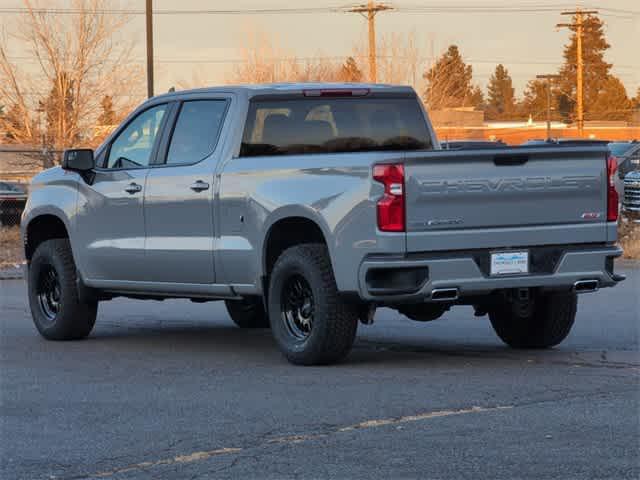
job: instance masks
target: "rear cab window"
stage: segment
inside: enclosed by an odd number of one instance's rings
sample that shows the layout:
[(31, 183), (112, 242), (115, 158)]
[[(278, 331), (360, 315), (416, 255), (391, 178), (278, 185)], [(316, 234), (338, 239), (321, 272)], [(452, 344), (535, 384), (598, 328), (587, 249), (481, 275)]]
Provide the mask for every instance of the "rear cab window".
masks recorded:
[(174, 127), (165, 163), (169, 165), (190, 164), (197, 163), (212, 153), (216, 146), (223, 123), (228, 101), (215, 99), (217, 100), (192, 100), (183, 102)]
[(378, 151), (428, 150), (433, 148), (426, 120), (415, 96), (349, 97), (341, 98), (331, 97), (279, 99), (261, 99), (251, 101), (244, 132), (240, 156), (256, 156)]

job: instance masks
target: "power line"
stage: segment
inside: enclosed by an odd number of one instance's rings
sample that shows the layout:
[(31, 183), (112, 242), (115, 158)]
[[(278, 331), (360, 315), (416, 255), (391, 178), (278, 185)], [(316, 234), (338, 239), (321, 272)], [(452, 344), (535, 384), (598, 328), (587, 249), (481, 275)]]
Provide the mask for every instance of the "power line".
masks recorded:
[[(464, 13), (533, 13), (556, 12), (558, 9), (575, 7), (571, 3), (548, 5), (530, 4), (530, 3), (507, 5), (462, 5), (448, 4), (436, 5), (430, 3), (426, 4), (411, 4), (395, 5), (394, 11), (401, 12)], [(630, 15), (640, 15), (640, 11), (598, 6), (599, 11)]]
[[(154, 62), (158, 64), (226, 64), (235, 63), (239, 64), (247, 62), (241, 58), (196, 58), (190, 59), (186, 58), (172, 59), (155, 57)], [(506, 58), (486, 59), (466, 58), (467, 63), (481, 64), (526, 65), (536, 66), (537, 65), (557, 65), (564, 62), (557, 60), (532, 60), (526, 61)], [(301, 57), (297, 56), (279, 57), (269, 58), (270, 61), (278, 62), (295, 61), (334, 60), (341, 61), (349, 57), (356, 59), (367, 59), (369, 55), (360, 55), (347, 53), (343, 55), (315, 56), (307, 56)], [(38, 63), (33, 57), (25, 56), (12, 56), (8, 59), (25, 63)], [(614, 69), (634, 70), (638, 68), (638, 65), (624, 64), (613, 64)], [(125, 62), (114, 60), (108, 60), (112, 63), (129, 64), (141, 64), (146, 63), (142, 60), (130, 60)], [(397, 59), (408, 58), (405, 56), (377, 55), (377, 59), (386, 59), (393, 58)], [(421, 63), (430, 60), (430, 57), (424, 57), (419, 59)], [(585, 67), (594, 64), (588, 63), (582, 63)], [(578, 63), (570, 62), (567, 64), (576, 65)]]
[[(342, 10), (338, 7), (306, 7), (302, 8), (274, 8), (252, 9), (228, 9), (224, 10), (212, 9), (198, 9), (188, 10), (176, 9), (154, 10), (153, 15), (200, 15), (205, 14), (228, 15), (255, 15), (278, 14), (309, 14), (339, 12)], [(32, 12), (36, 14), (68, 15), (87, 14), (118, 15), (144, 15), (146, 10), (132, 9), (90, 9), (68, 8), (35, 8), (31, 9), (23, 7), (17, 7), (13, 8), (0, 8), (0, 13), (15, 14), (22, 14)]]
[[(554, 12), (561, 8), (570, 8), (571, 4), (541, 5), (526, 4), (504, 5), (460, 5), (442, 4), (438, 5), (410, 4), (384, 5), (386, 10), (391, 10), (398, 13), (519, 13), (541, 13)], [(152, 15), (201, 15), (205, 14), (224, 15), (258, 15), (281, 14), (308, 14), (348, 12), (358, 8), (366, 9), (367, 5), (358, 5), (353, 7), (333, 6), (279, 8), (231, 9), (171, 9), (155, 10)], [(98, 9), (62, 8), (39, 8), (12, 7), (8, 8), (0, 8), (0, 13), (11, 14), (22, 14), (32, 12), (36, 14), (74, 15), (79, 14), (134, 15), (144, 15), (146, 10), (138, 9)], [(613, 14), (632, 15), (640, 15), (640, 11), (607, 7), (598, 7), (600, 11)]]

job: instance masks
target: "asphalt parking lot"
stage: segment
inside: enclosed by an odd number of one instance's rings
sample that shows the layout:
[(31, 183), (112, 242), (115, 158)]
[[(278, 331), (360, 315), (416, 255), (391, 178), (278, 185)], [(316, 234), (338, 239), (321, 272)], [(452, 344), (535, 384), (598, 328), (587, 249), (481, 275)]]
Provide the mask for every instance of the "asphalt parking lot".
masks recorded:
[(500, 343), (486, 318), (474, 318), (470, 308), (458, 307), (437, 321), (425, 324), (410, 321), (390, 310), (379, 310), (374, 326), (359, 326), (357, 345), (345, 364), (328, 367), (293, 367), (276, 350), (268, 330), (242, 331), (231, 324), (222, 303), (194, 304), (187, 301), (146, 302), (121, 299), (101, 304), (95, 330), (87, 341), (50, 343), (40, 338), (32, 324), (25, 299), (23, 280), (0, 280), (0, 479), (128, 479), (201, 478), (286, 479), (290, 478), (567, 479), (603, 478), (632, 479), (640, 478), (640, 263), (626, 263), (619, 269), (629, 277), (621, 286), (581, 296), (577, 323), (566, 342), (551, 351), (512, 351)]

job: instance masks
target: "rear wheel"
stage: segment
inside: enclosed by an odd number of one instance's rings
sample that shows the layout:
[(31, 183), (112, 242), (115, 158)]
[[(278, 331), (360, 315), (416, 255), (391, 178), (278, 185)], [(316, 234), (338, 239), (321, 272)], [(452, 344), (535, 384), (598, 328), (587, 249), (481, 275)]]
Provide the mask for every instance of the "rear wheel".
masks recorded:
[(501, 302), (489, 310), (490, 321), (497, 335), (508, 345), (515, 348), (548, 348), (559, 344), (567, 337), (573, 325), (577, 310), (577, 296), (574, 292), (536, 294), (526, 301), (506, 298)]
[(319, 244), (304, 244), (289, 248), (278, 258), (270, 278), (269, 299), (269, 316), (274, 337), (281, 351), (291, 363), (302, 365), (314, 365), (334, 363), (342, 359), (349, 353), (355, 338), (358, 321), (357, 309), (343, 300), (338, 293), (326, 246)]
[(262, 298), (258, 297), (251, 297), (240, 300), (226, 300), (225, 304), (230, 317), (237, 326), (241, 328), (270, 328), (269, 320), (263, 304)]
[(28, 293), (31, 312), (36, 327), (42, 336), (51, 340), (68, 340), (85, 338), (91, 331), (95, 323), (98, 301), (80, 302), (77, 285), (77, 273), (68, 239), (53, 239), (44, 242), (38, 246), (33, 255), (28, 272)]

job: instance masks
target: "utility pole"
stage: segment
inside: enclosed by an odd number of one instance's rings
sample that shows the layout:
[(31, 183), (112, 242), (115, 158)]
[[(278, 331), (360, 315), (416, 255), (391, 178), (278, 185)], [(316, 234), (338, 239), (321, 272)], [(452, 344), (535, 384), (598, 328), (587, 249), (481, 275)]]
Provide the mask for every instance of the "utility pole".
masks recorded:
[(539, 79), (546, 80), (547, 100), (547, 113), (546, 117), (547, 121), (547, 140), (551, 140), (551, 81), (555, 80), (560, 78), (560, 75), (552, 74), (548, 74), (544, 75), (536, 75), (536, 78)]
[(367, 19), (368, 25), (369, 71), (369, 80), (373, 83), (377, 82), (376, 48), (375, 17), (378, 12), (393, 9), (393, 7), (380, 3), (375, 3), (373, 0), (369, 0), (367, 4), (363, 4), (348, 8), (345, 12), (354, 13), (359, 13)]
[(153, 97), (154, 91), (154, 75), (153, 52), (153, 41), (152, 0), (146, 0), (146, 9), (145, 13), (146, 21), (146, 43), (147, 65), (147, 92), (148, 98)]
[(561, 15), (568, 15), (575, 16), (575, 22), (570, 24), (566, 23), (559, 23), (555, 27), (566, 27), (576, 32), (576, 54), (577, 58), (576, 73), (576, 83), (577, 123), (579, 136), (583, 137), (584, 121), (583, 73), (584, 69), (582, 45), (583, 37), (584, 15), (598, 14), (597, 10), (585, 10), (577, 9), (574, 11), (567, 11), (561, 12)]

